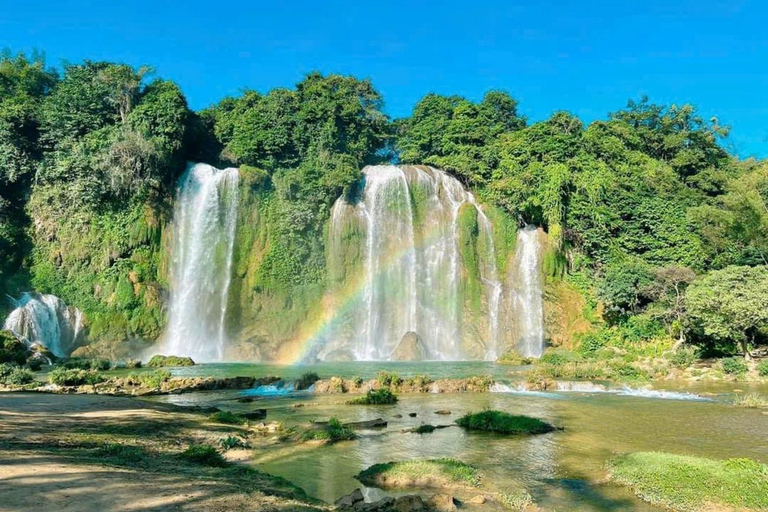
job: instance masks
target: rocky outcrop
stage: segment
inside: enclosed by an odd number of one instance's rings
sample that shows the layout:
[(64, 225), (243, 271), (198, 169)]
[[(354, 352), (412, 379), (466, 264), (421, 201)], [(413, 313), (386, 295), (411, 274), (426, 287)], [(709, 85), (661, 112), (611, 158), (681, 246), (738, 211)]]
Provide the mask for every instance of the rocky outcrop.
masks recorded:
[(399, 361), (420, 361), (426, 359), (427, 355), (423, 342), (419, 334), (413, 331), (410, 331), (405, 334), (396, 348), (391, 355), (391, 359)]

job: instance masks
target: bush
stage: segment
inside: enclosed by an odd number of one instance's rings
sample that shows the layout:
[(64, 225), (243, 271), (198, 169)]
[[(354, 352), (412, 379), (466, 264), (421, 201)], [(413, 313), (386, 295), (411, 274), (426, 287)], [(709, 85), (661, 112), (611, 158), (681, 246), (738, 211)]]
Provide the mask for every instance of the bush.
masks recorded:
[(381, 386), (390, 387), (399, 385), (403, 382), (401, 377), (395, 373), (391, 373), (384, 371), (378, 371), (377, 378)]
[(560, 366), (581, 360), (580, 355), (562, 348), (548, 348), (542, 355), (539, 360), (539, 363), (547, 364), (555, 366)]
[(363, 378), (359, 376), (356, 376), (352, 378), (352, 381), (356, 387), (361, 387), (364, 381), (364, 379)]
[(398, 400), (397, 396), (388, 389), (384, 388), (382, 388), (375, 390), (370, 390), (364, 395), (346, 402), (349, 404), (358, 405), (380, 405), (395, 404)]
[(295, 381), (295, 390), (303, 390), (308, 389), (311, 385), (321, 379), (316, 372), (307, 372), (302, 375), (299, 379)]
[(14, 363), (19, 365), (23, 365), (26, 362), (29, 351), (25, 344), (21, 341), (9, 330), (2, 330), (0, 333), (0, 363)]
[(95, 370), (88, 370), (73, 368), (57, 367), (50, 373), (49, 378), (50, 382), (57, 385), (64, 386), (94, 385), (98, 383), (102, 382), (106, 379)]
[(689, 367), (696, 359), (696, 350), (692, 348), (682, 348), (671, 354), (668, 358), (671, 364), (678, 368), (684, 369)]
[(764, 377), (768, 377), (768, 360), (765, 360), (760, 362), (757, 366), (757, 370), (759, 375)]
[(189, 357), (174, 356), (154, 355), (146, 365), (148, 367), (177, 367), (194, 366), (195, 362)]
[(40, 371), (42, 367), (43, 363), (42, 359), (38, 357), (30, 357), (26, 362), (26, 366), (32, 371)]
[(227, 465), (226, 461), (220, 453), (213, 446), (206, 444), (201, 444), (199, 445), (192, 445), (181, 454), (182, 458), (194, 463), (204, 465), (215, 467), (223, 467)]
[(538, 434), (550, 432), (556, 429), (554, 426), (542, 420), (536, 418), (520, 415), (513, 415), (500, 411), (492, 410), (488, 410), (478, 413), (470, 413), (456, 420), (456, 424), (469, 430), (475, 430), (509, 434)]
[(222, 450), (227, 451), (236, 448), (240, 448), (247, 449), (251, 447), (249, 443), (245, 440), (239, 437), (230, 435), (226, 437), (219, 439), (218, 443)]
[(171, 377), (171, 373), (167, 370), (161, 369), (148, 372), (133, 372), (128, 377), (128, 381), (133, 384), (155, 389), (160, 388), (164, 382), (168, 381)]
[(503, 354), (497, 358), (496, 363), (500, 364), (515, 365), (527, 365), (532, 363), (532, 359), (521, 356), (517, 351), (512, 350)]
[(2, 363), (0, 366), (0, 384), (3, 384), (7, 386), (21, 386), (34, 382), (34, 375), (30, 369), (7, 363)]
[(413, 429), (413, 432), (419, 434), (432, 433), (436, 428), (435, 426), (427, 424), (422, 424), (417, 427)]
[(140, 360), (136, 359), (127, 359), (125, 363), (125, 368), (130, 369), (138, 369), (142, 367), (142, 363)]
[(765, 398), (758, 393), (748, 393), (748, 394), (739, 396), (738, 395), (733, 404), (740, 407), (749, 408), (764, 408), (768, 407), (768, 399)]
[(60, 363), (60, 366), (67, 369), (73, 369), (92, 370), (101, 371), (110, 369), (112, 365), (109, 360), (101, 359), (75, 358), (70, 358)]
[(209, 420), (215, 421), (219, 423), (235, 425), (240, 425), (244, 424), (248, 421), (243, 417), (230, 411), (217, 411), (209, 416)]
[(748, 371), (748, 367), (744, 359), (740, 357), (729, 357), (721, 360), (721, 365), (723, 370), (726, 374), (733, 375), (742, 375)]
[(357, 437), (356, 433), (352, 429), (341, 424), (341, 423), (337, 418), (333, 417), (329, 420), (328, 424), (319, 429), (313, 429), (305, 431), (302, 435), (302, 440), (309, 441), (325, 441), (330, 444), (341, 441), (352, 440)]

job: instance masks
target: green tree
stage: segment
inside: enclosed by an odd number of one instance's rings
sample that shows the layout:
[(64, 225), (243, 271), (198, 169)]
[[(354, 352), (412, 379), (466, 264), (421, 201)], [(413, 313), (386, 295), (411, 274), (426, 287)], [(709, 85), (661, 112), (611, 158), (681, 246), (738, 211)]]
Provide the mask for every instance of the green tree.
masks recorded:
[(746, 358), (750, 359), (750, 348), (768, 325), (768, 267), (764, 266), (751, 267), (741, 266), (731, 266), (724, 269), (711, 272), (689, 287), (686, 294), (687, 309), (693, 332), (704, 339), (728, 345), (739, 345)]

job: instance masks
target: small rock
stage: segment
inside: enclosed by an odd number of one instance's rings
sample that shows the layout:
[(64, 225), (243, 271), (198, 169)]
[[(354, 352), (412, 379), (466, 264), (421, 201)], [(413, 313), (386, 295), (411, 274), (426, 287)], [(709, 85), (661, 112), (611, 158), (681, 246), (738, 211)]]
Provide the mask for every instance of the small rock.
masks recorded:
[(481, 495), (477, 495), (467, 500), (466, 503), (472, 504), (475, 505), (481, 505), (486, 503), (487, 502), (487, 498), (485, 496)]
[(407, 495), (396, 498), (394, 505), (391, 509), (397, 512), (426, 512), (430, 509), (424, 502), (420, 496), (416, 495)]
[(417, 415), (417, 413), (413, 412), (407, 414), (409, 415), (407, 416), (412, 417), (416, 417)]
[(247, 412), (240, 414), (245, 418), (251, 420), (259, 420), (267, 418), (267, 409), (258, 409), (256, 410)]
[(240, 403), (252, 403), (254, 400), (254, 398), (250, 397), (240, 397), (242, 398), (238, 398), (236, 401)]
[(439, 410), (435, 412), (435, 414), (442, 415), (450, 415), (451, 413), (451, 411), (449, 410)]
[(392, 416), (394, 417), (392, 418), (398, 418), (398, 419), (403, 417), (402, 414), (396, 414)]
[(362, 491), (357, 487), (353, 492), (340, 498), (334, 504), (340, 508), (350, 508), (355, 506), (356, 504), (364, 502), (364, 497)]
[(444, 512), (450, 512), (458, 510), (458, 504), (454, 497), (448, 494), (439, 493), (432, 496), (428, 501), (428, 505), (437, 510)]

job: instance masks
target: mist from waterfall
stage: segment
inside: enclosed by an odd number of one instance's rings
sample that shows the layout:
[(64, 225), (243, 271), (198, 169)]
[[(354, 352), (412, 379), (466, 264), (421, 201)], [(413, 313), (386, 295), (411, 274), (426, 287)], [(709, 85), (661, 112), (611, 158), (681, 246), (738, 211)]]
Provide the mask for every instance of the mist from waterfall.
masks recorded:
[(333, 206), (330, 230), (330, 252), (340, 251), (347, 231), (353, 226), (359, 233), (360, 256), (364, 281), (358, 306), (334, 337), (347, 339), (345, 346), (356, 360), (388, 360), (406, 333), (417, 332), (429, 360), (456, 360), (464, 358), (461, 347), (462, 326), (461, 261), (459, 250), (459, 210), (466, 205), (476, 210), (484, 249), (480, 270), (490, 308), (488, 316), (489, 352), (494, 354), (498, 343), (499, 300), (501, 289), (490, 222), (470, 194), (456, 179), (437, 169), (412, 166), (368, 166), (363, 170), (364, 186), (360, 197), (353, 203), (342, 197)]
[(218, 169), (206, 164), (189, 164), (179, 183), (173, 227), (174, 235), (172, 254), (169, 322), (165, 334), (164, 350), (169, 354), (188, 356), (197, 361), (218, 361), (223, 359), (226, 339), (225, 325), (229, 287), (231, 279), (238, 204), (239, 171), (235, 168)]
[(515, 287), (514, 302), (515, 322), (518, 333), (518, 352), (525, 357), (540, 357), (545, 347), (543, 295), (543, 281), (541, 267), (541, 258), (542, 250), (539, 229), (530, 225), (518, 231), (515, 259)]
[(28, 345), (39, 344), (45, 347), (58, 357), (64, 357), (68, 356), (77, 340), (82, 328), (82, 314), (79, 309), (69, 307), (58, 297), (54, 295), (26, 292), (17, 300), (11, 299), (15, 308), (4, 321), (3, 328), (11, 331), (24, 341)]

